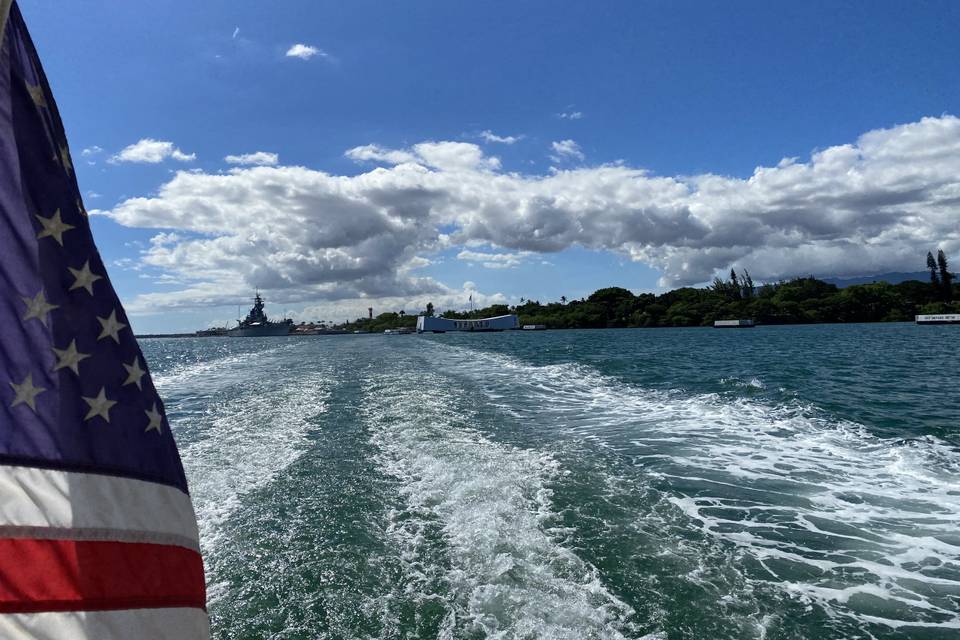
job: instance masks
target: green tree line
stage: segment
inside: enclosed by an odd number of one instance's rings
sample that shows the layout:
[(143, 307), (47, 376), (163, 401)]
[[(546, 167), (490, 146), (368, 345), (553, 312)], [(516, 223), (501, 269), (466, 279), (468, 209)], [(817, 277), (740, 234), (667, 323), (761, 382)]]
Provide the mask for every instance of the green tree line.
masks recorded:
[[(489, 317), (514, 313), (519, 315), (521, 324), (542, 324), (554, 329), (571, 328), (661, 327), (711, 326), (715, 320), (749, 318), (763, 324), (827, 323), (834, 322), (887, 322), (912, 321), (917, 313), (960, 313), (960, 291), (942, 250), (936, 255), (928, 254), (929, 282), (914, 280), (893, 284), (878, 282), (842, 287), (811, 277), (801, 277), (757, 286), (747, 271), (732, 271), (727, 279), (717, 278), (706, 288), (684, 287), (660, 294), (644, 293), (637, 295), (621, 287), (601, 288), (585, 298), (544, 303), (522, 298), (519, 305), (494, 305), (472, 311), (443, 311), (442, 317), (462, 319)], [(376, 331), (417, 324), (415, 314), (383, 313), (372, 320), (360, 319), (353, 328)], [(431, 303), (422, 313), (433, 314)]]

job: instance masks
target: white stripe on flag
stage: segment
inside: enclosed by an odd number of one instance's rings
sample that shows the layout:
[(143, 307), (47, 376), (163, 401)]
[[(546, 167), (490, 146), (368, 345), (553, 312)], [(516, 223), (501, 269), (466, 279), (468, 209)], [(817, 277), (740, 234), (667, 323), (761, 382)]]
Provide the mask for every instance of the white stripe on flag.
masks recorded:
[(209, 618), (204, 610), (192, 608), (169, 608), (165, 609), (150, 609), (72, 612), (55, 612), (0, 614), (0, 638), (7, 640), (178, 640), (193, 640), (209, 638)]
[(174, 487), (127, 478), (26, 467), (0, 466), (0, 537), (56, 538), (173, 544), (199, 551), (199, 537), (195, 516), (189, 496)]

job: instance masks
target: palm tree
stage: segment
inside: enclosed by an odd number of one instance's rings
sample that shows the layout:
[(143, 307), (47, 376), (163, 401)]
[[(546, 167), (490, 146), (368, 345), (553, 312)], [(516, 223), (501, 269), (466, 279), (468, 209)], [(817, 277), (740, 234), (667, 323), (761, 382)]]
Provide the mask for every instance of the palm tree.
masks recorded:
[(565, 296), (561, 296), (560, 298), (561, 304), (563, 304), (565, 305), (567, 301), (567, 299)]
[(938, 249), (937, 262), (944, 299), (946, 302), (950, 302), (952, 298), (952, 288), (953, 274), (949, 272), (947, 259), (943, 249)]
[(938, 265), (931, 251), (927, 253), (927, 267), (930, 272), (930, 277), (931, 283), (935, 290), (939, 290), (940, 286), (940, 280), (938, 274)]

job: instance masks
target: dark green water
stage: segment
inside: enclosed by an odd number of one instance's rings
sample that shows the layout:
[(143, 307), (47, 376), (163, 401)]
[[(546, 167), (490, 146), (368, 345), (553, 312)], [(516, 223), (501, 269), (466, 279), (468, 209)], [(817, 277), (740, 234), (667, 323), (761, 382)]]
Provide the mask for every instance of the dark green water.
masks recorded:
[(148, 340), (142, 343), (178, 438), (200, 519), (215, 638), (570, 638), (960, 638), (960, 328), (904, 325), (768, 327), (751, 330), (623, 330), (419, 336), (345, 336), (257, 339)]

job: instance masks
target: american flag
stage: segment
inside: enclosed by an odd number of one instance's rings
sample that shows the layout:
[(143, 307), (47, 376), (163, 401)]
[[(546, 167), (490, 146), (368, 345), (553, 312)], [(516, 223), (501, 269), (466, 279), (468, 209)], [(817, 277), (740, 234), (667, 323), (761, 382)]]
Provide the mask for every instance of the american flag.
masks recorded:
[(164, 410), (126, 316), (98, 254), (80, 196), (64, 130), (49, 87), (18, 7), (7, 0), (0, 2), (0, 120), (0, 600), (0, 638), (130, 639), (137, 638), (190, 640), (210, 636), (197, 525), (180, 459)]

